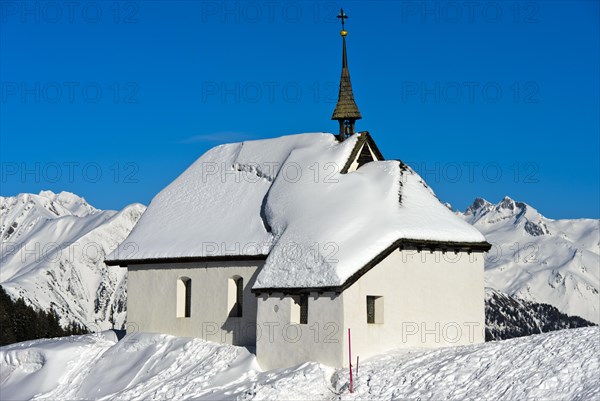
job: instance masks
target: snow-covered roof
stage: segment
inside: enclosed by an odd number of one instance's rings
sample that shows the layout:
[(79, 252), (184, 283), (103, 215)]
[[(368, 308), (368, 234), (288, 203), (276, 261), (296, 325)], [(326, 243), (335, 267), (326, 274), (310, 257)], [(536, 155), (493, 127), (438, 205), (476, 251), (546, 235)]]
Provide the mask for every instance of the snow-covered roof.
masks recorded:
[(384, 252), (402, 240), (443, 243), (486, 245), (483, 235), (444, 206), (413, 170), (399, 161), (373, 161), (345, 174), (341, 171), (357, 146), (363, 144), (366, 133), (355, 135), (340, 143), (331, 133), (292, 135), (278, 138), (221, 145), (208, 151), (154, 198), (126, 241), (108, 259), (108, 263), (125, 265), (146, 260), (235, 257), (239, 259), (265, 257), (265, 263), (257, 277), (254, 289), (279, 288), (338, 287)]

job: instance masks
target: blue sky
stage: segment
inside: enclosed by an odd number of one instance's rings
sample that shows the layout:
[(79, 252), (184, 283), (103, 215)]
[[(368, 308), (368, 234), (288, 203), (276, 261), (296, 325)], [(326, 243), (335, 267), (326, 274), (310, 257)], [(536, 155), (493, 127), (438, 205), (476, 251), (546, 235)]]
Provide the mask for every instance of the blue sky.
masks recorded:
[(356, 129), (370, 131), (387, 159), (401, 159), (420, 172), (441, 199), (462, 210), (478, 195), (496, 203), (505, 195), (529, 203), (550, 218), (599, 217), (599, 135), (599, 7), (597, 1), (485, 2), (407, 1), (361, 2), (267, 1), (263, 2), (179, 1), (14, 2), (1, 0), (0, 79), (2, 83), (0, 121), (1, 195), (47, 190), (75, 192), (102, 209), (118, 209), (132, 202), (149, 203), (152, 197), (209, 148), (224, 142), (280, 136), (293, 133), (337, 130), (337, 122), (329, 120), (335, 104), (340, 69), (341, 45), (337, 12), (342, 5), (347, 13), (349, 63), (356, 100), (363, 116)]

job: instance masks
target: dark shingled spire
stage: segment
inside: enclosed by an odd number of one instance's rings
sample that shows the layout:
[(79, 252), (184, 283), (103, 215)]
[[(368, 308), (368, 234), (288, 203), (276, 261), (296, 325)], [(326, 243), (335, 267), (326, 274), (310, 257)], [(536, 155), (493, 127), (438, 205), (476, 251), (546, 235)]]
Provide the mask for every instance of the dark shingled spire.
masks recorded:
[(331, 119), (339, 121), (340, 127), (338, 138), (341, 141), (354, 133), (354, 125), (355, 121), (362, 118), (354, 99), (350, 78), (350, 75), (347, 62), (346, 41), (347, 32), (344, 28), (344, 20), (349, 17), (344, 13), (342, 8), (338, 16), (341, 20), (342, 24), (342, 31), (340, 32), (343, 41), (342, 64), (342, 69), (339, 90), (338, 101)]

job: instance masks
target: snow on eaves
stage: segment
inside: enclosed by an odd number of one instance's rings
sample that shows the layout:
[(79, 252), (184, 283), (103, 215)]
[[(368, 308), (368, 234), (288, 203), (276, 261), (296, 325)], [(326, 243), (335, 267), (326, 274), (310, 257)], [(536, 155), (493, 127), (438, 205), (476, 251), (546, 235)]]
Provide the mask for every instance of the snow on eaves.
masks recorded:
[(451, 242), (483, 243), (485, 239), (476, 229), (456, 216), (442, 204), (414, 171), (397, 161), (380, 161), (368, 163), (357, 170), (346, 174), (339, 174), (357, 143), (358, 134), (340, 144), (331, 133), (293, 135), (272, 139), (222, 145), (208, 151), (154, 198), (126, 241), (110, 256), (108, 260), (127, 260), (199, 257), (267, 255), (265, 264), (258, 275), (254, 288), (293, 288), (338, 286), (399, 239)]

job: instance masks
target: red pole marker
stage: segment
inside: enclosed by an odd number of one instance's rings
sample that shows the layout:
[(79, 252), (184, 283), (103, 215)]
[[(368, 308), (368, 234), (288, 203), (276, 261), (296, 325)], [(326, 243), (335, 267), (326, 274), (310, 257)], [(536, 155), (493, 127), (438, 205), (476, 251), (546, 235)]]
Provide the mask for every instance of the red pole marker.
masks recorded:
[(350, 393), (353, 393), (353, 385), (352, 368), (351, 359), (352, 361), (351, 346), (351, 339), (350, 328), (348, 328), (348, 336), (349, 356), (349, 367), (350, 381), (350, 385), (349, 390), (350, 388)]

